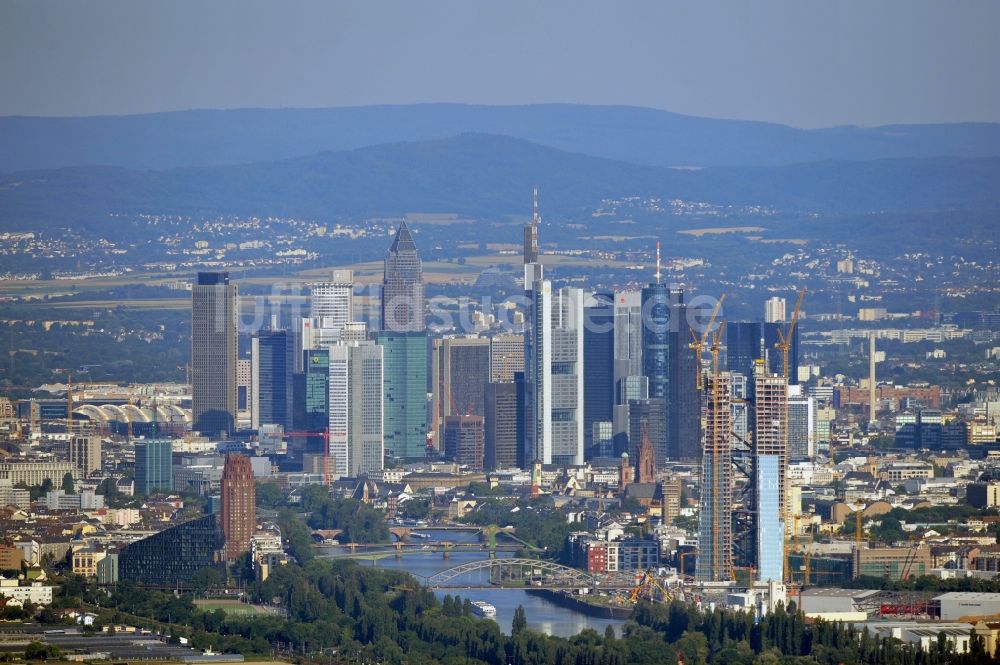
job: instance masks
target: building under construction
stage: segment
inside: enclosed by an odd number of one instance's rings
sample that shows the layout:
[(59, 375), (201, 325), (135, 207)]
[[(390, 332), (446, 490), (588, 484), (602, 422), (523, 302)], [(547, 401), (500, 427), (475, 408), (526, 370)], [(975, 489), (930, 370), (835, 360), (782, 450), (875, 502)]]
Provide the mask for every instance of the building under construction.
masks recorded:
[(733, 580), (732, 555), (732, 458), (731, 374), (727, 372), (718, 372), (706, 378), (706, 387), (708, 410), (702, 468), (699, 526), (699, 551), (696, 568), (696, 580), (706, 582), (728, 582)]

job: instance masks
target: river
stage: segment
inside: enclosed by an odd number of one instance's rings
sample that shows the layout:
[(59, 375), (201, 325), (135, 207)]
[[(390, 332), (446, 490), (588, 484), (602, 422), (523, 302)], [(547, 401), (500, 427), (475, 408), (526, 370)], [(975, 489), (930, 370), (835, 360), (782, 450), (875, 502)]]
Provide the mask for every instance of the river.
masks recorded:
[[(496, 619), (503, 630), (509, 633), (516, 608), (520, 605), (524, 608), (529, 627), (555, 636), (570, 637), (588, 628), (593, 629), (602, 635), (610, 624), (619, 636), (623, 620), (591, 617), (520, 590), (456, 589), (452, 594), (475, 600), (483, 600), (495, 606), (497, 613)], [(413, 575), (421, 582), (435, 573), (463, 564), (488, 558), (488, 551), (453, 551), (447, 559), (440, 553), (423, 553), (408, 551), (399, 558), (389, 556), (372, 561), (359, 560), (359, 564), (402, 570)], [(478, 534), (468, 532), (442, 532), (428, 531), (429, 539), (412, 541), (430, 545), (446, 540), (455, 543), (479, 542)], [(323, 547), (322, 551), (330, 555), (341, 554), (343, 550), (337, 547)], [(483, 579), (481, 575), (475, 574), (466, 582), (479, 583)], [(449, 592), (446, 588), (434, 591), (440, 599)], [(497, 557), (512, 557), (512, 552), (498, 552)]]

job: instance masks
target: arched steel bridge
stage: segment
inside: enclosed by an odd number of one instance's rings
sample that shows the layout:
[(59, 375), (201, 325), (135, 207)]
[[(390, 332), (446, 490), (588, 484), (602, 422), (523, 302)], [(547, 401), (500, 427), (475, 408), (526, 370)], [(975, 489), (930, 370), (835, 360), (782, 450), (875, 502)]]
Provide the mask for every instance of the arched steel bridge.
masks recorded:
[[(587, 587), (622, 588), (632, 585), (627, 577), (613, 576), (598, 576), (550, 561), (507, 557), (484, 559), (459, 565), (439, 572), (427, 578), (424, 585), (431, 588), (526, 588), (573, 589)], [(486, 580), (472, 578), (460, 579), (476, 572), (486, 573)]]

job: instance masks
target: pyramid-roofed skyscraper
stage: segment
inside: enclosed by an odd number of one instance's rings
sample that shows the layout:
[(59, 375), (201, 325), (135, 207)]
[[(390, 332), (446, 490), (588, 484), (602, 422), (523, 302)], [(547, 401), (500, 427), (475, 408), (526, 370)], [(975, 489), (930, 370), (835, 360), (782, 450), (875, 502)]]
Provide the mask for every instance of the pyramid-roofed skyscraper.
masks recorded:
[(421, 261), (412, 235), (404, 220), (400, 225), (385, 258), (382, 295), (381, 324), (383, 330), (398, 332), (421, 332), (426, 330), (426, 314)]

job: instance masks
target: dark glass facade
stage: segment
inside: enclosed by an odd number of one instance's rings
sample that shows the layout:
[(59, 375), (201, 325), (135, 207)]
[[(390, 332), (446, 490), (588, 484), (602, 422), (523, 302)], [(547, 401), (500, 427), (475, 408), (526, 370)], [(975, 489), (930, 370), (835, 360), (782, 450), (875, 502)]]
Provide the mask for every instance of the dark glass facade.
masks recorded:
[(217, 515), (212, 514), (171, 528), (126, 546), (119, 552), (119, 580), (152, 586), (170, 586), (189, 582), (200, 569), (215, 565), (222, 541)]
[(602, 303), (597, 306), (585, 308), (584, 345), (584, 426), (585, 460), (598, 455), (594, 448), (593, 433), (593, 423), (600, 421), (611, 421), (614, 401), (614, 294), (594, 294)]

